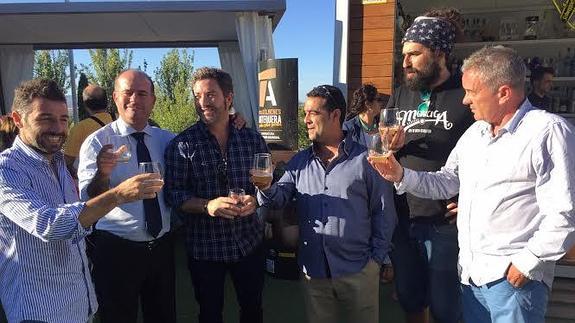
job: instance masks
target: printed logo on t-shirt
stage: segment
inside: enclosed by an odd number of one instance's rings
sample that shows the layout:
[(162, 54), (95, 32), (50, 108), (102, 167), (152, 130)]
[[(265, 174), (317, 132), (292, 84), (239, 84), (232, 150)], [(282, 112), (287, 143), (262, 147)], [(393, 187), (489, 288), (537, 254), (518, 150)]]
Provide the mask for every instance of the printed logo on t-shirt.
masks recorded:
[(421, 127), (427, 123), (433, 123), (434, 126), (438, 126), (442, 127), (446, 130), (450, 130), (453, 126), (453, 123), (448, 120), (447, 111), (439, 111), (435, 110), (431, 111), (420, 111), (416, 110), (402, 110), (398, 112), (398, 118), (400, 123), (404, 128), (407, 133), (431, 133), (432, 129)]

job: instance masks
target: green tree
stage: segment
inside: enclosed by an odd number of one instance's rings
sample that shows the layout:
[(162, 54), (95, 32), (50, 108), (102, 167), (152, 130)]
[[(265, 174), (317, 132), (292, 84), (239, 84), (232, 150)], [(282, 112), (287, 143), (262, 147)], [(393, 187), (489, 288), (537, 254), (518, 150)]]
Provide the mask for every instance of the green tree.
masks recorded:
[(35, 52), (34, 77), (37, 78), (44, 78), (56, 81), (61, 88), (66, 92), (69, 88), (70, 85), (67, 70), (69, 63), (69, 58), (67, 50), (39, 50)]
[(89, 49), (89, 53), (92, 65), (88, 66), (81, 64), (81, 71), (86, 74), (86, 75), (90, 81), (99, 85), (106, 90), (108, 98), (108, 106), (109, 112), (115, 113), (116, 109), (112, 97), (114, 86), (114, 81), (117, 75), (122, 71), (130, 68), (131, 66), (134, 51), (126, 49)]
[(173, 49), (164, 55), (159, 65), (154, 74), (155, 78), (156, 92), (156, 103), (152, 115), (152, 119), (157, 122), (160, 126), (173, 132), (178, 133), (185, 129), (195, 122), (198, 118), (195, 109), (191, 91), (190, 82), (193, 71), (193, 51), (191, 54), (186, 50)]
[(79, 79), (77, 89), (77, 98), (78, 110), (79, 120), (82, 120), (88, 117), (88, 113), (85, 106), (83, 99), (83, 92), (85, 88), (89, 85), (89, 82), (87, 76), (83, 73), (81, 73)]

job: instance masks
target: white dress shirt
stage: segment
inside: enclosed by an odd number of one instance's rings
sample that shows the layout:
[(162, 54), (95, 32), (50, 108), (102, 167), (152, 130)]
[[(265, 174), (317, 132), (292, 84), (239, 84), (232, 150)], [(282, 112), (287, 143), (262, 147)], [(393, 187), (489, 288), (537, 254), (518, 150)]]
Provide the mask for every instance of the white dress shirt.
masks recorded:
[[(132, 156), (127, 163), (117, 163), (110, 179), (110, 186), (114, 187), (130, 177), (139, 173), (136, 151), (137, 140), (131, 136), (136, 131), (120, 118), (96, 131), (85, 140), (80, 149), (78, 175), (79, 180), (80, 196), (82, 200), (89, 200), (87, 189), (97, 171), (96, 157), (102, 146), (106, 144), (107, 136), (114, 134), (125, 136), (130, 145)], [(154, 239), (146, 230), (143, 202), (140, 200), (124, 204), (115, 208), (97, 222), (96, 229), (104, 230), (123, 238), (133, 241), (149, 241)], [(165, 167), (164, 160), (164, 151), (169, 142), (174, 136), (171, 132), (147, 125), (142, 131), (146, 133), (144, 140), (150, 154), (151, 160), (155, 162), (160, 162), (163, 168)], [(163, 191), (158, 192), (158, 198), (162, 215), (162, 229), (158, 236), (158, 238), (170, 230), (170, 209), (165, 205)]]
[(490, 125), (482, 120), (474, 123), (459, 140), (444, 167), (439, 172), (415, 172), (405, 168), (403, 181), (396, 186), (399, 192), (408, 191), (418, 196), (436, 199), (446, 199), (459, 193), (458, 218), (459, 264), (462, 284), (469, 284), (471, 279), (475, 285), (483, 285), (504, 277), (511, 262), (529, 279), (542, 281), (551, 288), (554, 275), (555, 262), (575, 243), (574, 185), (575, 181), (575, 136), (573, 126), (559, 116), (534, 108), (526, 99), (509, 122), (493, 137)]

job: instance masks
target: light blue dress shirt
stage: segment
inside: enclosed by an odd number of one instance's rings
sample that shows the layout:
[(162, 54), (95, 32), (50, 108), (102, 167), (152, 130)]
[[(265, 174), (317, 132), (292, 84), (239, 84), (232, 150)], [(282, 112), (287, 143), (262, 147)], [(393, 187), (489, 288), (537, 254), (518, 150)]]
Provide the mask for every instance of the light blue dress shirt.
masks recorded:
[[(80, 149), (78, 174), (81, 200), (89, 200), (87, 189), (97, 171), (96, 157), (98, 153), (107, 142), (107, 137), (114, 134), (122, 135), (126, 138), (126, 142), (130, 147), (132, 156), (126, 164), (118, 162), (110, 178), (110, 186), (114, 187), (129, 178), (139, 173), (136, 149), (137, 144), (136, 139), (130, 136), (135, 130), (120, 118), (115, 121), (101, 128), (92, 134), (85, 140)], [(133, 241), (150, 241), (155, 239), (146, 231), (143, 202), (140, 200), (129, 203), (125, 203), (115, 208), (97, 222), (96, 229), (106, 231), (123, 238)], [(152, 161), (159, 162), (165, 169), (164, 156), (164, 151), (170, 140), (175, 136), (171, 132), (147, 125), (142, 131), (146, 133), (144, 139)], [(162, 229), (159, 234), (158, 238), (170, 231), (170, 210), (164, 202), (164, 195), (163, 190), (158, 193), (158, 198), (162, 215)]]
[(19, 322), (23, 320), (31, 320), (54, 323), (87, 322), (97, 308), (97, 304), (86, 258), (84, 237), (88, 232), (79, 224), (78, 217), (85, 204), (78, 201), (78, 194), (74, 182), (67, 169), (61, 153), (54, 154), (53, 161), (57, 168), (57, 176), (49, 161), (41, 154), (24, 144), (18, 136), (11, 148), (0, 154), (0, 298), (9, 322)]
[(415, 172), (405, 168), (404, 179), (397, 187), (399, 191), (408, 191), (418, 196), (445, 199), (455, 195), (459, 190), (458, 218), (459, 262), (462, 284), (469, 284), (471, 279), (477, 285), (483, 285), (505, 277), (506, 271), (511, 262), (530, 279), (542, 281), (551, 288), (554, 275), (555, 262), (575, 243), (575, 135), (573, 126), (559, 116), (535, 109), (526, 99), (510, 121), (493, 136), (489, 124), (482, 121), (475, 122), (459, 140), (444, 167), (438, 172)]

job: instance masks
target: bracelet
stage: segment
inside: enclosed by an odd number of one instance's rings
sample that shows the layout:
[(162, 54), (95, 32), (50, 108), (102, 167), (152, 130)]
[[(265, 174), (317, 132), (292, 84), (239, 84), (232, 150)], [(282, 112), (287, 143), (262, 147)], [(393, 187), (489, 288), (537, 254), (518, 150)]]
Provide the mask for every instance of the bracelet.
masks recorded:
[(209, 215), (208, 208), (209, 200), (208, 200), (204, 203), (203, 208), (204, 213), (207, 213), (205, 214)]

